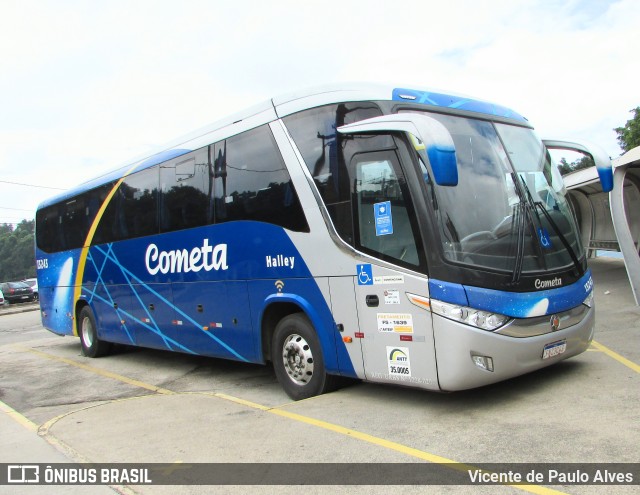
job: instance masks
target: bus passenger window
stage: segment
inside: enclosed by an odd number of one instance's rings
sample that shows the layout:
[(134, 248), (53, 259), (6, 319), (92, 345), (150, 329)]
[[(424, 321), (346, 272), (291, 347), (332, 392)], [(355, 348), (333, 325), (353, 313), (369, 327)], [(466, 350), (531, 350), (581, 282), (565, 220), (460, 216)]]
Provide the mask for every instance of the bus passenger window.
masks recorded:
[(233, 137), (215, 145), (213, 154), (214, 164), (214, 206), (216, 223), (244, 220), (260, 221), (277, 225), (295, 231), (310, 231), (306, 219), (292, 182), (269, 127), (265, 125)]
[(98, 244), (134, 238), (158, 233), (157, 213), (158, 167), (154, 166), (126, 177), (111, 199), (97, 228), (92, 244)]
[(209, 148), (205, 147), (160, 165), (160, 181), (161, 187), (160, 210), (160, 224), (161, 232), (168, 232), (207, 225), (213, 222), (213, 206), (211, 200), (213, 193), (213, 175), (209, 159)]

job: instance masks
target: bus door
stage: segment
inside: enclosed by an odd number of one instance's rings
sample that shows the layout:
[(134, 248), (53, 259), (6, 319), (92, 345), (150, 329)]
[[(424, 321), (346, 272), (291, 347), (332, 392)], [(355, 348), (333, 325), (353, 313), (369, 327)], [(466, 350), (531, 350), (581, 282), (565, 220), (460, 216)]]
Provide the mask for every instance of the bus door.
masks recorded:
[(356, 301), (360, 325), (365, 374), (367, 380), (383, 382), (405, 383), (430, 389), (438, 389), (432, 321), (428, 305), (428, 287), (426, 277), (411, 274), (407, 269), (417, 271), (424, 263), (423, 250), (415, 211), (396, 149), (355, 154), (350, 165), (355, 176), (354, 205), (356, 247), (371, 256), (370, 262), (364, 258), (356, 266)]
[(334, 320), (339, 326), (340, 334), (343, 339), (347, 356), (337, 353), (339, 370), (343, 375), (361, 379), (365, 377), (362, 349), (362, 332), (359, 324), (356, 304), (355, 277), (329, 277), (329, 287), (331, 298), (331, 308)]

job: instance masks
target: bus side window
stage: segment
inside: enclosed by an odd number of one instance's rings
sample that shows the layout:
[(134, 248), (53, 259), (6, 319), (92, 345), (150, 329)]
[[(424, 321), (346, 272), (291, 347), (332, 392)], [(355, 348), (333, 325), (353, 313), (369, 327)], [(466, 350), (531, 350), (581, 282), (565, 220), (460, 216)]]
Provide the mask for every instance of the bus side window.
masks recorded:
[(213, 192), (213, 175), (209, 159), (209, 148), (205, 147), (160, 165), (160, 174), (161, 194), (159, 210), (161, 232), (168, 232), (207, 225), (213, 222), (213, 210), (210, 202)]
[(44, 251), (51, 253), (60, 251), (65, 249), (64, 242), (64, 235), (62, 225), (62, 218), (60, 217), (59, 210), (62, 206), (56, 204), (39, 210), (36, 215), (36, 222), (37, 226), (36, 233), (36, 241), (39, 248)]
[(85, 218), (88, 212), (85, 202), (85, 195), (81, 195), (66, 203), (65, 214), (62, 220), (63, 225), (65, 225), (64, 232), (64, 243), (65, 249), (73, 249), (81, 247), (85, 241), (86, 231), (84, 227), (86, 223)]
[(111, 199), (97, 228), (92, 244), (97, 244), (129, 239), (158, 233), (157, 210), (158, 176), (158, 167), (154, 166), (126, 177)]
[(213, 150), (214, 164), (214, 198), (216, 223), (241, 220), (250, 220), (270, 223), (296, 231), (309, 231), (308, 224), (287, 170), (269, 127), (265, 125), (237, 135), (215, 145)]
[(36, 243), (41, 250), (51, 253), (80, 248), (84, 245), (96, 215), (109, 190), (114, 186), (111, 184), (107, 184), (77, 196), (74, 200), (61, 202), (38, 211), (37, 216)]

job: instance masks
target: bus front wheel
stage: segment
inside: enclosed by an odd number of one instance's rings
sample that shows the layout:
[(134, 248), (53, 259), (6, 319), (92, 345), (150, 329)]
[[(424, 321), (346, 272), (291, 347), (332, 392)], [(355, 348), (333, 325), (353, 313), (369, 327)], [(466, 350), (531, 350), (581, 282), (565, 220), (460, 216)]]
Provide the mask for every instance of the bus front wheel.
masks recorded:
[(328, 391), (332, 388), (334, 377), (326, 374), (320, 343), (312, 324), (304, 315), (299, 313), (287, 316), (278, 323), (273, 335), (271, 351), (274, 370), (278, 380), (289, 397), (295, 400), (299, 400), (319, 395)]
[(110, 351), (111, 344), (99, 339), (97, 333), (97, 328), (95, 318), (91, 309), (89, 306), (84, 306), (81, 311), (79, 316), (80, 330), (80, 337), (83, 356), (94, 358), (106, 355)]

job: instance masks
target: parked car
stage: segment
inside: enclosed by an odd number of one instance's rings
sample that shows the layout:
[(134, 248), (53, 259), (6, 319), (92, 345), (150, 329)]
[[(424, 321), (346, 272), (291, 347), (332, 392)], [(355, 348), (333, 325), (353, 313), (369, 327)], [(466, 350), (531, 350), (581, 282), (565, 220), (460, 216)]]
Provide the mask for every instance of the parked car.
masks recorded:
[(34, 293), (35, 299), (37, 300), (39, 299), (38, 284), (37, 279), (35, 278), (29, 278), (22, 281), (31, 287)]
[(0, 306), (4, 305), (5, 303), (5, 301), (2, 290), (0, 288)]
[(30, 286), (23, 282), (5, 282), (0, 284), (0, 289), (4, 295), (5, 300), (9, 303), (30, 302), (35, 300), (35, 296)]

